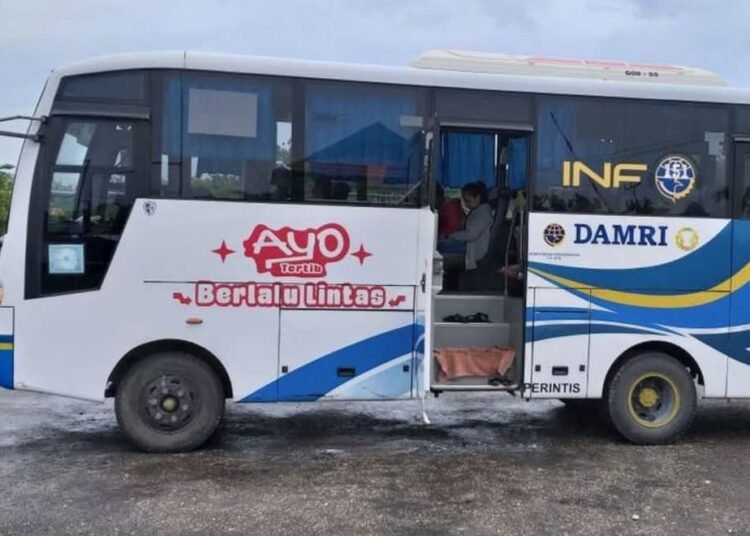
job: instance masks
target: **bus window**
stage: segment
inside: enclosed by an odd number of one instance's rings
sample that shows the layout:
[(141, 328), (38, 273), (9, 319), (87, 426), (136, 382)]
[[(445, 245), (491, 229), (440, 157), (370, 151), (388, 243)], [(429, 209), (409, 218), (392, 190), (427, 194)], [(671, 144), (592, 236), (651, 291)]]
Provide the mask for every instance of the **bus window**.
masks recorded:
[(750, 106), (743, 106), (736, 109), (735, 122), (735, 132), (739, 134), (746, 135), (750, 135)]
[(423, 95), (418, 90), (332, 83), (309, 83), (306, 87), (305, 112), (305, 141), (304, 162), (306, 174), (305, 199), (356, 203), (410, 206), (419, 205), (424, 156)]
[(100, 286), (118, 241), (136, 194), (140, 191), (134, 155), (137, 133), (140, 129), (138, 123), (121, 120), (55, 120), (59, 127), (50, 130), (59, 132), (59, 147), (53, 158), (46, 191), (47, 200), (46, 204), (44, 234), (41, 253), (41, 294), (94, 289)]
[(182, 102), (183, 106), (182, 139), (183, 160), (188, 169), (183, 171), (188, 177), (186, 196), (195, 199), (253, 200), (258, 201), (283, 200), (287, 198), (279, 184), (279, 169), (288, 169), (288, 158), (291, 147), (291, 91), (288, 84), (242, 76), (226, 76), (194, 75), (183, 81)]
[(735, 196), (738, 209), (735, 214), (736, 217), (744, 219), (750, 218), (750, 143), (745, 142), (735, 144)]
[(68, 222), (79, 227), (81, 222), (76, 223), (77, 218), (75, 213), (77, 208), (76, 200), (79, 192), (81, 178), (81, 174), (76, 172), (64, 172), (58, 171), (53, 172), (51, 182), (48, 211), (48, 223), (47, 232), (54, 233), (58, 229), (67, 224)]
[(728, 110), (706, 105), (558, 97), (539, 98), (536, 182), (532, 208), (540, 211), (684, 216), (727, 217), (729, 213), (726, 155), (726, 136), (729, 126)]
[(140, 102), (145, 100), (147, 95), (146, 88), (146, 73), (137, 71), (126, 72), (128, 71), (70, 77), (63, 82), (58, 96), (58, 100), (93, 101), (105, 101), (110, 102), (114, 100), (124, 102)]

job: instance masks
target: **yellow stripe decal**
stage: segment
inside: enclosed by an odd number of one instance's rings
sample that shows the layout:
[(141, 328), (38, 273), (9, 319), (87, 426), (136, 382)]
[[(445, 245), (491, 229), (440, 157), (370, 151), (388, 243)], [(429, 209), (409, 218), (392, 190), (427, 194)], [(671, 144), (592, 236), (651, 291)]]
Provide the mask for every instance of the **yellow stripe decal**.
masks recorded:
[(13, 350), (13, 343), (0, 343), (0, 351), (7, 350)]
[(566, 278), (560, 277), (538, 269), (530, 268), (531, 271), (544, 278), (571, 289), (591, 289), (591, 296), (618, 304), (654, 308), (681, 308), (698, 306), (711, 303), (725, 296), (730, 290), (735, 291), (742, 287), (750, 281), (750, 262), (731, 277), (709, 289), (681, 294), (665, 295), (654, 295), (598, 288)]

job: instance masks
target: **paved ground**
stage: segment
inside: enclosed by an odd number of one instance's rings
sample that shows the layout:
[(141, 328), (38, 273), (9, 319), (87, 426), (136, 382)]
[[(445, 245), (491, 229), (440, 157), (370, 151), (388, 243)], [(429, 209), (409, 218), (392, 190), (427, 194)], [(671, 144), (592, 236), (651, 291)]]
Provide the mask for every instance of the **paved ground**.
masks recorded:
[(750, 534), (750, 404), (704, 403), (692, 433), (675, 446), (635, 447), (621, 443), (613, 434), (587, 418), (568, 414), (557, 402), (527, 403), (506, 397), (453, 395), (427, 401), (434, 424), (426, 427), (418, 421), (416, 403), (282, 405), (261, 407), (230, 406), (225, 425), (206, 450), (185, 455), (155, 456), (132, 451), (115, 428), (111, 407), (0, 390), (0, 534), (93, 534), (182, 535), (236, 534), (269, 535), (377, 535), (508, 534), (515, 535)]

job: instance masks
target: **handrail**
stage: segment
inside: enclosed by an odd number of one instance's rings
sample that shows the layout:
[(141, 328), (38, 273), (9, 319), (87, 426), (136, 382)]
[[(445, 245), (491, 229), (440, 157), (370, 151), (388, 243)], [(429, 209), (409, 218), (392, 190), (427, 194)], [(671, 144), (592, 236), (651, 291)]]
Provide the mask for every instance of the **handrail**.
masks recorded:
[[(507, 268), (509, 264), (510, 260), (510, 249), (513, 237), (513, 234), (516, 221), (516, 218), (518, 214), (518, 209), (514, 209), (512, 214), (510, 223), (509, 228), (508, 236), (506, 242), (505, 248), (504, 263), (504, 267)], [(509, 277), (506, 269), (503, 270), (504, 282), (504, 296), (507, 297), (508, 295), (508, 287)]]
[[(510, 250), (513, 239), (516, 226), (521, 230), (518, 247), (518, 253), (519, 263), (523, 264), (522, 261), (525, 257), (525, 246), (523, 233), (525, 222), (523, 207), (518, 207), (514, 209), (511, 220), (509, 230), (505, 251), (505, 259), (504, 266), (508, 268), (510, 261)], [(504, 280), (505, 280), (504, 289), (504, 296), (508, 297), (508, 288), (509, 276), (507, 270), (503, 270)]]

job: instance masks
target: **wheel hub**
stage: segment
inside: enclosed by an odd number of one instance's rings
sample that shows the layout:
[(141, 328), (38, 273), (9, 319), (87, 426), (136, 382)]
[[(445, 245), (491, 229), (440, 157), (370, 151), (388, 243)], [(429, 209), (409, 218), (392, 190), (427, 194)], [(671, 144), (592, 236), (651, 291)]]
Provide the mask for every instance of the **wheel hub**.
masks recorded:
[(652, 387), (646, 387), (641, 389), (638, 396), (639, 402), (643, 407), (648, 408), (652, 408), (656, 406), (659, 401), (659, 395), (657, 391)]
[(639, 376), (631, 385), (628, 400), (628, 410), (631, 416), (639, 425), (649, 428), (658, 428), (668, 425), (676, 416), (680, 407), (680, 399), (678, 390), (672, 379), (664, 374), (655, 371)]
[(144, 386), (141, 396), (141, 414), (143, 418), (150, 426), (164, 431), (175, 432), (186, 426), (192, 419), (195, 414), (195, 409), (200, 400), (197, 392), (186, 378), (177, 375), (164, 375), (153, 379)]
[(169, 413), (176, 411), (179, 407), (179, 400), (173, 396), (167, 396), (162, 399), (161, 406), (163, 410)]

